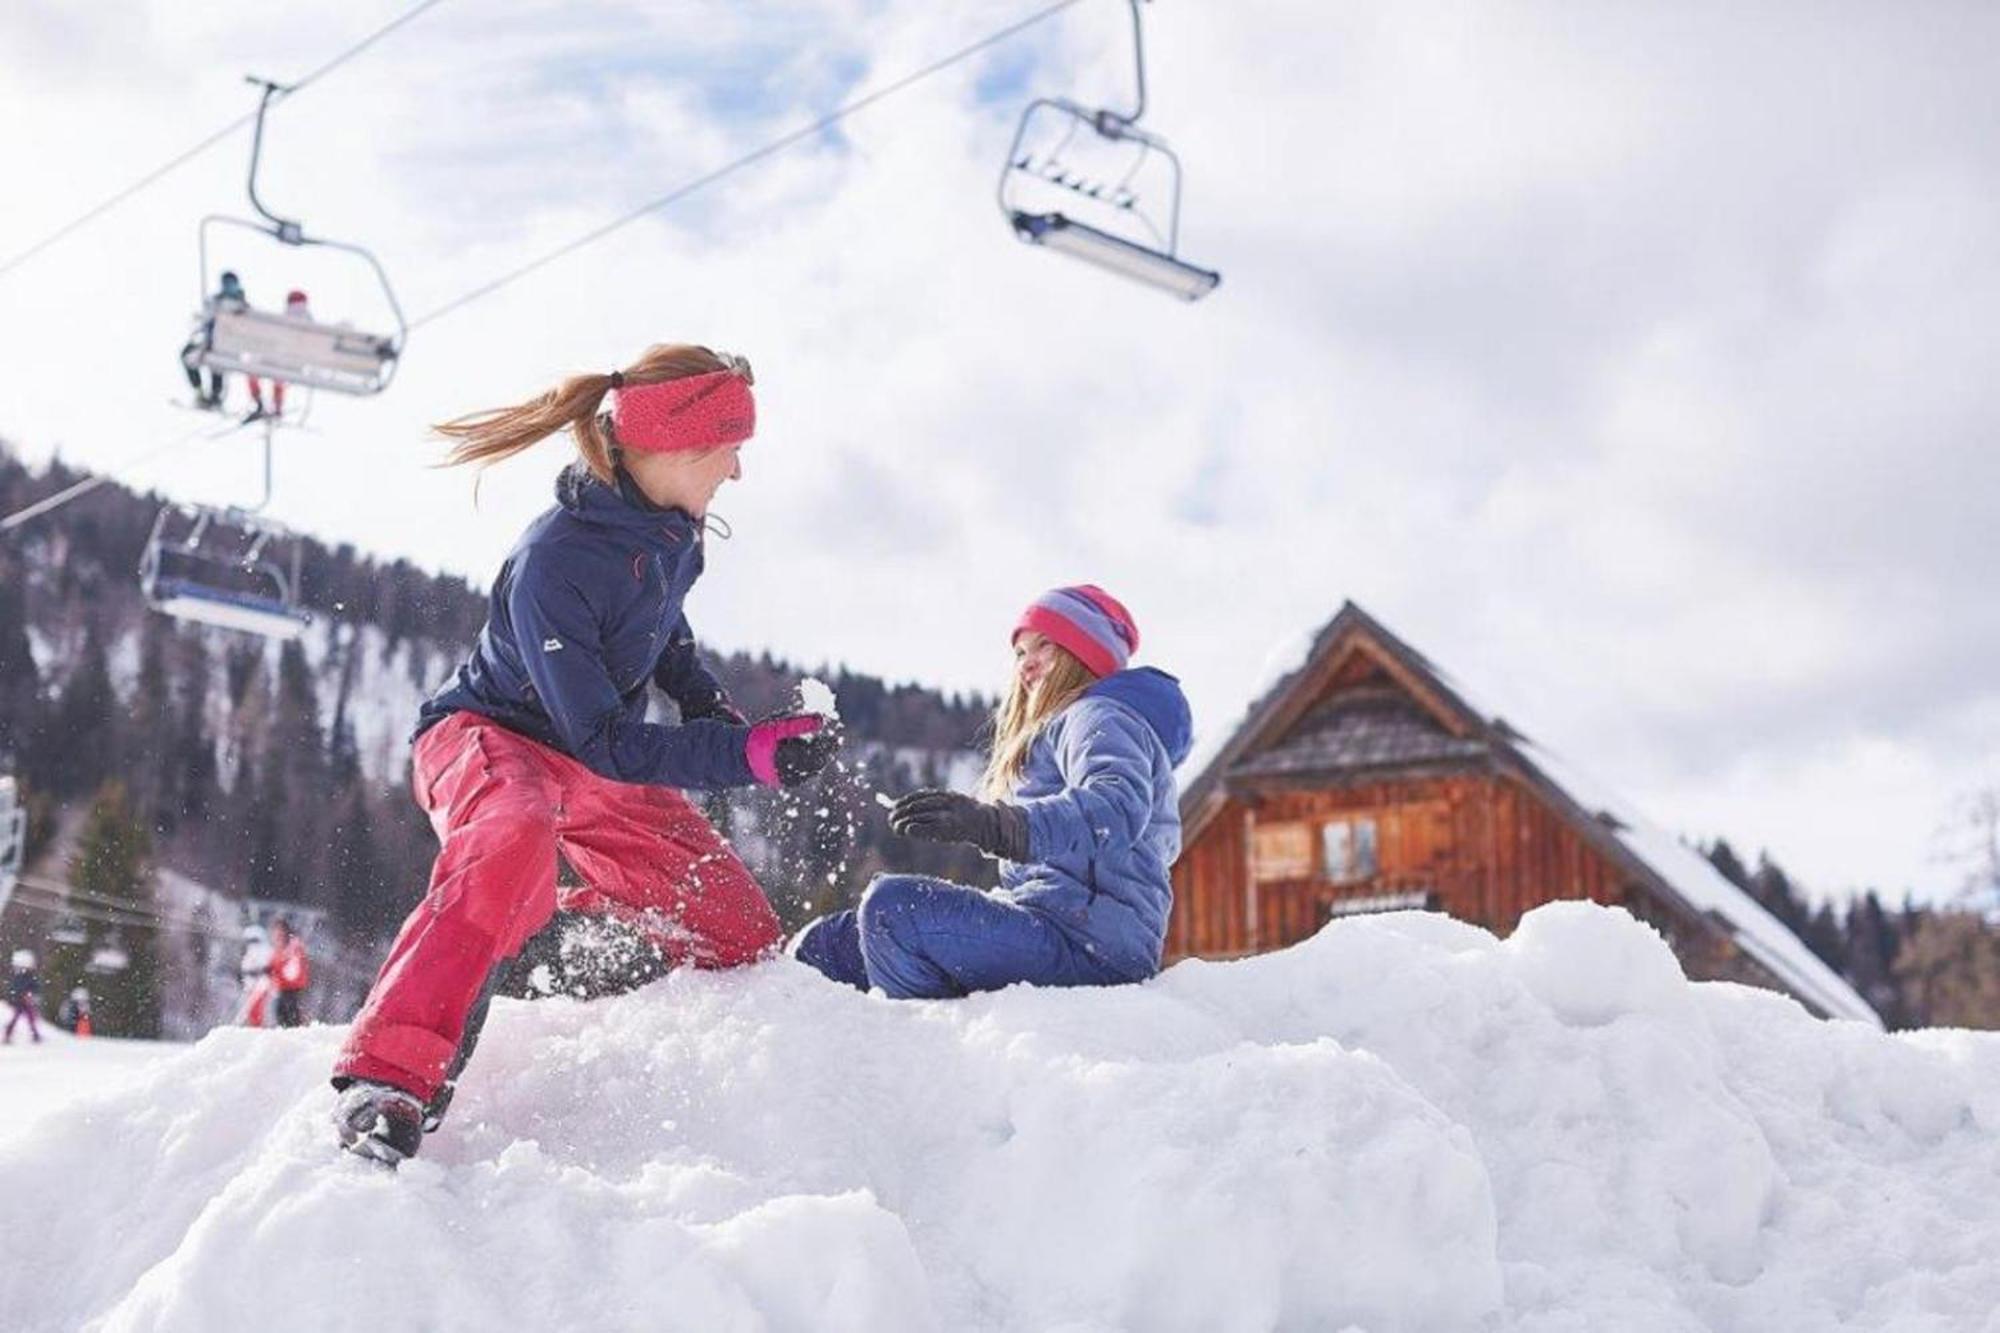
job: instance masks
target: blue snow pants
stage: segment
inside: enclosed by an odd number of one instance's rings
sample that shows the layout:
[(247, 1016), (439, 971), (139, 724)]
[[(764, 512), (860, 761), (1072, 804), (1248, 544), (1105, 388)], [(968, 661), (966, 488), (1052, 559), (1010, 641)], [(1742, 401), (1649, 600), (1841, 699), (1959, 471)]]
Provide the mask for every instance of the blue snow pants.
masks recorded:
[(1023, 982), (1039, 986), (1114, 985), (1130, 980), (1102, 964), (1046, 918), (1029, 909), (947, 881), (912, 875), (877, 876), (855, 910), (836, 913), (808, 924), (793, 942), (791, 953), (833, 980), (865, 989), (878, 988), (895, 998), (955, 998)]

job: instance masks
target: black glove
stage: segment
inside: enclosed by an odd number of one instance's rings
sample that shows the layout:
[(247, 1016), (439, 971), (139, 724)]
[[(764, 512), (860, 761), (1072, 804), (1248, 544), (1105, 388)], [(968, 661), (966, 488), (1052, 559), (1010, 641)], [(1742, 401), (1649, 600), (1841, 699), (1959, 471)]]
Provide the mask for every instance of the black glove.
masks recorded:
[(705, 701), (682, 701), (680, 705), (681, 718), (683, 722), (699, 720), (714, 720), (737, 726), (747, 725), (748, 720), (725, 693), (718, 692)]
[(905, 836), (932, 841), (969, 843), (989, 855), (1011, 861), (1025, 861), (1028, 857), (1028, 822), (1024, 811), (1010, 804), (982, 802), (960, 793), (938, 790), (920, 790), (898, 798), (889, 815), (892, 830)]
[(781, 785), (788, 787), (800, 785), (821, 772), (834, 758), (840, 748), (841, 734), (837, 723), (831, 722), (810, 736), (784, 738), (777, 745), (774, 758)]

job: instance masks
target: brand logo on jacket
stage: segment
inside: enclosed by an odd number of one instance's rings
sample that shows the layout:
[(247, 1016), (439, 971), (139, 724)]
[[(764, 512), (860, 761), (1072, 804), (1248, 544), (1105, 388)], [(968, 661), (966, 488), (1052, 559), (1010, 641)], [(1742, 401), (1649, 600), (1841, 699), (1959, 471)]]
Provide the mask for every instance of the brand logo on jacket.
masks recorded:
[(545, 652), (552, 652), (560, 650), (563, 646), (560, 640), (555, 637), (549, 637), (544, 640), (542, 647)]

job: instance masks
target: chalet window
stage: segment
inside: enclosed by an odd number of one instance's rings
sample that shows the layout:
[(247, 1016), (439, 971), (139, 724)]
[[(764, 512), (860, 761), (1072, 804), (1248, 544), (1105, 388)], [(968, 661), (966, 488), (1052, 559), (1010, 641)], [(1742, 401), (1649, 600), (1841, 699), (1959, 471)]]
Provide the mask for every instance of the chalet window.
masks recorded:
[(1304, 879), (1313, 874), (1313, 843), (1311, 826), (1303, 822), (1258, 824), (1254, 830), (1252, 849), (1253, 871), (1258, 882)]
[(1437, 906), (1436, 895), (1422, 888), (1337, 899), (1328, 906), (1328, 916), (1333, 918), (1407, 910), (1435, 910)]
[(1323, 860), (1326, 877), (1333, 883), (1350, 883), (1373, 878), (1378, 871), (1376, 822), (1371, 818), (1357, 817), (1329, 822), (1322, 827)]

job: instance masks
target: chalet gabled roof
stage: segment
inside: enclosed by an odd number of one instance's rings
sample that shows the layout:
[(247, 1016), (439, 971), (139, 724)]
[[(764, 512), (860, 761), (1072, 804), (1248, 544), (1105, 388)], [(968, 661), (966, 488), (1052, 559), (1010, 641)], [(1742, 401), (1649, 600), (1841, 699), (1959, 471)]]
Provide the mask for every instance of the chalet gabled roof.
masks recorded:
[[(1529, 786), (1590, 843), (1669, 907), (1710, 922), (1800, 998), (1824, 1014), (1881, 1024), (1871, 1007), (1792, 932), (1697, 853), (1663, 832), (1500, 718), (1483, 714), (1440, 669), (1350, 600), (1316, 636), (1304, 662), (1273, 685), (1184, 789), (1181, 808), (1188, 843), (1224, 807), (1229, 780), (1444, 761), (1462, 762), (1484, 754), (1491, 765)], [(1339, 668), (1362, 653), (1392, 681), (1403, 702), (1391, 708), (1385, 690), (1357, 689), (1350, 704), (1326, 696)]]
[(1419, 770), (1481, 762), (1490, 754), (1483, 737), (1454, 735), (1400, 689), (1364, 686), (1348, 689), (1313, 706), (1270, 746), (1247, 754), (1227, 770), (1227, 777), (1308, 777), (1322, 774)]
[(1371, 651), (1405, 694), (1446, 736), (1486, 743), (1492, 727), (1455, 689), (1435, 666), (1350, 600), (1316, 636), (1302, 663), (1276, 681), (1251, 707), (1243, 722), (1183, 790), (1182, 810), (1189, 841), (1221, 805), (1226, 777), (1253, 758), (1281, 744), (1287, 730), (1306, 714), (1332, 681), (1334, 671), (1348, 650)]

